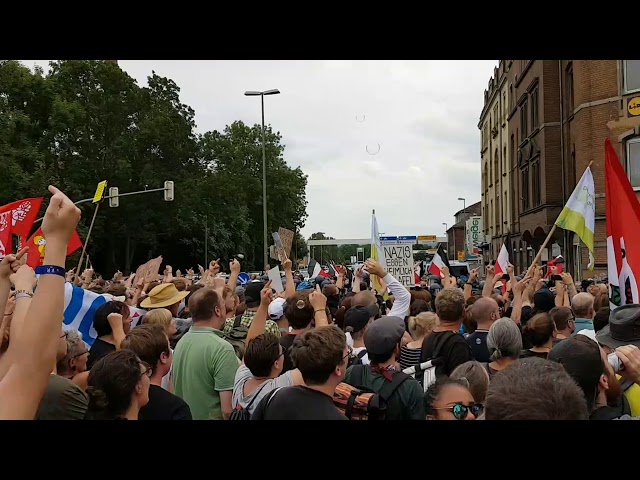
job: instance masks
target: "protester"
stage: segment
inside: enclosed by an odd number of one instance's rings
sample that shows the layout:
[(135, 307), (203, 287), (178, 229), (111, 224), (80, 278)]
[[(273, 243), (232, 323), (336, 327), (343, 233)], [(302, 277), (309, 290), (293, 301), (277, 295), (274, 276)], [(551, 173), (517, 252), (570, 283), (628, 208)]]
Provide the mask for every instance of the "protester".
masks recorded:
[(553, 341), (554, 345), (560, 341), (570, 337), (575, 331), (575, 316), (570, 307), (556, 307), (550, 311), (549, 314), (555, 325), (556, 331), (556, 337)]
[(448, 377), (439, 377), (427, 390), (424, 397), (426, 416), (426, 420), (475, 420), (483, 413), (484, 405), (475, 402), (474, 398), (468, 389), (468, 382), (460, 379), (456, 380)]
[(556, 335), (556, 329), (554, 321), (549, 313), (543, 312), (535, 315), (527, 322), (522, 331), (522, 335), (532, 347), (528, 349), (523, 350), (520, 356), (522, 358), (531, 357), (546, 358), (554, 343)]
[(593, 318), (595, 314), (594, 307), (594, 297), (588, 293), (579, 293), (571, 299), (571, 307), (576, 317), (575, 322), (575, 334), (585, 329), (594, 331)]
[[(143, 318), (143, 324), (156, 325), (160, 326), (169, 339), (170, 339), (177, 333), (176, 320), (168, 309), (162, 308), (157, 308), (146, 313)], [(170, 364), (170, 369), (162, 378), (161, 387), (168, 391), (173, 393), (172, 370)], [(173, 356), (173, 348), (171, 352)]]
[(479, 361), (470, 361), (458, 366), (452, 373), (450, 378), (455, 380), (457, 379), (461, 380), (464, 379), (468, 384), (468, 388), (474, 399), (477, 404), (484, 404), (490, 379), (487, 369)]
[(344, 322), (345, 332), (349, 334), (352, 340), (352, 356), (358, 362), (368, 366), (370, 362), (364, 339), (368, 328), (374, 320), (378, 310), (377, 305), (373, 304), (368, 307), (360, 306), (355, 306), (347, 311), (344, 318)]
[(466, 337), (466, 341), (470, 348), (474, 359), (479, 362), (489, 362), (489, 353), (486, 342), (490, 327), (493, 323), (501, 317), (499, 304), (493, 298), (487, 297), (482, 297), (475, 302), (470, 309), (471, 317), (476, 325), (475, 331)]
[(102, 305), (96, 310), (93, 324), (98, 336), (93, 343), (90, 350), (87, 366), (89, 370), (101, 358), (109, 353), (114, 352), (119, 349), (120, 343), (128, 332), (131, 324), (130, 311), (128, 306), (121, 302), (115, 301), (111, 301)]
[(494, 322), (490, 328), (487, 338), (487, 345), (490, 363), (487, 364), (487, 368), (490, 378), (493, 378), (495, 374), (504, 370), (520, 357), (523, 345), (521, 332), (517, 325), (508, 318), (503, 318)]
[(425, 338), (432, 333), (433, 329), (437, 326), (438, 322), (437, 315), (432, 312), (421, 312), (417, 316), (409, 318), (408, 327), (412, 340), (401, 348), (400, 359), (400, 365), (403, 370), (419, 364), (421, 355), (422, 347)]

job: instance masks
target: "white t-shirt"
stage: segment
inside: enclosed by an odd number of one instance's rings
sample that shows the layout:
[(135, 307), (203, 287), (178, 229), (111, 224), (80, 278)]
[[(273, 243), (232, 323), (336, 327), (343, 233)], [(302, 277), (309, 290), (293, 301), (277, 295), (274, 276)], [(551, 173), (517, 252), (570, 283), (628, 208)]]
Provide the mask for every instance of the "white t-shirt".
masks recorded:
[[(359, 353), (367, 349), (364, 347), (356, 347), (358, 348), (353, 348), (353, 355), (357, 357)], [(370, 361), (366, 352), (363, 357), (361, 359), (363, 365), (369, 365)]]
[[(288, 371), (282, 375), (274, 379), (268, 379), (256, 388), (251, 394), (244, 396), (244, 384), (254, 376), (243, 363), (236, 372), (232, 397), (232, 408), (234, 409), (239, 405), (247, 410), (251, 414), (259, 402), (269, 393), (277, 388), (293, 386), (293, 370)], [(250, 403), (251, 407), (247, 408)]]

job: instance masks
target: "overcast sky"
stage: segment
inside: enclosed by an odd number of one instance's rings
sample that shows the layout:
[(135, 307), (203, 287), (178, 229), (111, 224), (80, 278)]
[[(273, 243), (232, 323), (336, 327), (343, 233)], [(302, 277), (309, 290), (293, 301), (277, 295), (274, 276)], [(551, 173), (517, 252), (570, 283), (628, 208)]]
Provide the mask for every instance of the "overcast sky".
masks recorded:
[[(336, 238), (366, 238), (370, 236), (372, 208), (376, 210), (380, 232), (390, 235), (445, 235), (442, 223), (453, 224), (453, 214), (463, 207), (457, 197), (465, 197), (468, 205), (480, 201), (480, 135), (477, 125), (483, 104), (483, 93), (498, 61), (156, 61), (121, 60), (118, 65), (144, 86), (152, 70), (175, 81), (181, 88), (181, 100), (195, 110), (198, 131), (220, 130), (237, 119), (252, 125), (260, 122), (260, 103), (258, 98), (243, 96), (245, 90), (280, 89), (281, 95), (265, 98), (265, 121), (282, 134), (285, 147), (284, 158), (293, 167), (300, 166), (308, 176), (307, 195), (309, 216), (302, 232), (307, 238), (318, 230)], [(30, 67), (38, 63), (47, 69), (48, 61), (22, 61)]]

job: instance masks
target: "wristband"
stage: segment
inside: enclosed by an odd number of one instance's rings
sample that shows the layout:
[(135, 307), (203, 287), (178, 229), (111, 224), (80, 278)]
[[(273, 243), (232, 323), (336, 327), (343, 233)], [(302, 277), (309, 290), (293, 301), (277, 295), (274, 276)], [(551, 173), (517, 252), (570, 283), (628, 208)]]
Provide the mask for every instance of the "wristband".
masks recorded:
[(47, 265), (44, 265), (36, 267), (35, 272), (36, 275), (58, 275), (66, 279), (66, 271), (63, 267)]
[(15, 295), (15, 298), (16, 300), (20, 298), (32, 298), (34, 294), (26, 291), (17, 291)]
[(319, 312), (326, 313), (326, 310), (324, 309), (317, 309), (319, 310), (315, 310), (314, 313), (314, 314)]

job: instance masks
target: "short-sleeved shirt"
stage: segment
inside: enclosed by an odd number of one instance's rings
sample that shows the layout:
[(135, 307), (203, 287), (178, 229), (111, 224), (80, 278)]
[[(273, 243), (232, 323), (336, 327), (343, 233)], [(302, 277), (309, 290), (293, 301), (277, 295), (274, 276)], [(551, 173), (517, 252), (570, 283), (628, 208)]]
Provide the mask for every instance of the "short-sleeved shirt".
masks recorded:
[(151, 384), (149, 390), (149, 400), (146, 406), (142, 407), (139, 412), (139, 420), (192, 420), (192, 416), (189, 407), (184, 400), (161, 387)]
[(253, 413), (254, 409), (263, 398), (276, 388), (293, 386), (293, 382), (292, 371), (289, 371), (276, 378), (267, 380), (261, 384), (247, 396), (244, 395), (244, 386), (249, 379), (253, 378), (253, 374), (245, 365), (241, 365), (236, 373), (232, 399), (232, 408), (236, 408), (239, 405), (250, 413)]
[(239, 365), (239, 361), (231, 344), (224, 339), (222, 331), (209, 327), (201, 327), (193, 326), (182, 338), (175, 349), (173, 363), (173, 372), (174, 392), (188, 404), (194, 420), (223, 420), (219, 391), (233, 391), (235, 375)]
[[(241, 325), (249, 329), (257, 312), (255, 311), (246, 311), (242, 316), (241, 321)], [(271, 320), (267, 320), (265, 327), (265, 333), (270, 333), (278, 337), (281, 335), (280, 329), (277, 324)], [(225, 325), (223, 330), (225, 334), (229, 335), (231, 333), (235, 319), (235, 317), (225, 320)]]
[(294, 386), (279, 389), (269, 398), (265, 397), (259, 402), (252, 415), (250, 420), (348, 420), (333, 403), (332, 397), (321, 392), (304, 386)]
[(46, 390), (38, 408), (35, 419), (38, 420), (83, 420), (88, 406), (88, 398), (81, 388), (68, 379), (57, 375), (51, 375), (48, 382)]
[(485, 363), (490, 361), (489, 357), (490, 357), (487, 345), (488, 330), (477, 330), (471, 334), (465, 339), (467, 343), (471, 349), (473, 357), (476, 361)]

